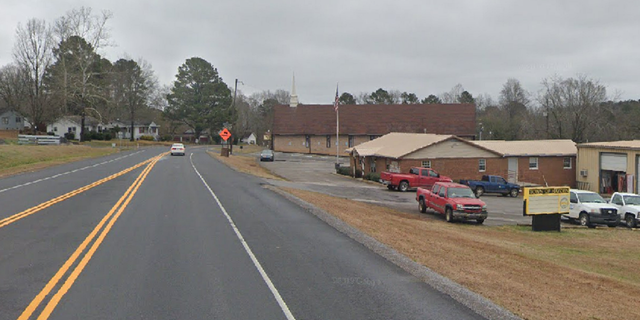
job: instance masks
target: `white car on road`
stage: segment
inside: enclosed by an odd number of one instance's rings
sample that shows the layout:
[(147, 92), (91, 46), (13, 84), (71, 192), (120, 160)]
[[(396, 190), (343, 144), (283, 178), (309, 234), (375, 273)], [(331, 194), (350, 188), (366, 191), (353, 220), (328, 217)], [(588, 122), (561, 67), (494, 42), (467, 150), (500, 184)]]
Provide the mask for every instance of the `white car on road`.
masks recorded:
[(621, 221), (624, 221), (626, 226), (630, 228), (635, 228), (640, 221), (640, 217), (639, 213), (640, 209), (640, 195), (629, 193), (623, 193), (617, 192), (613, 194), (610, 202), (617, 207), (618, 211)]
[(594, 229), (596, 224), (605, 224), (611, 227), (615, 227), (619, 224), (620, 218), (617, 213), (617, 208), (603, 199), (599, 194), (590, 191), (571, 189), (570, 192), (570, 211), (567, 217), (571, 220), (578, 220), (581, 225)]
[(185, 147), (183, 144), (179, 143), (176, 143), (171, 146), (171, 150), (170, 151), (172, 156), (175, 155), (180, 155), (184, 156), (185, 154)]

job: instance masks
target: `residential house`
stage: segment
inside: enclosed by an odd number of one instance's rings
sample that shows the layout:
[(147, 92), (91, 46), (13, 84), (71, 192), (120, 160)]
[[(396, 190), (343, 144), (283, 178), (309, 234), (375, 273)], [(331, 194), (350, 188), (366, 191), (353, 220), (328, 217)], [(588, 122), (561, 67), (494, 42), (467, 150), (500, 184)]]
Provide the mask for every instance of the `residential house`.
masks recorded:
[(575, 186), (575, 175), (576, 145), (570, 140), (497, 141), (499, 140), (473, 141), (450, 135), (403, 133), (390, 133), (379, 138), (348, 149), (353, 176), (360, 176), (372, 172), (390, 171), (397, 172), (408, 172), (411, 167), (429, 167), (455, 180), (466, 179), (479, 179), (484, 175), (500, 175), (513, 182), (524, 184), (559, 186)]
[(470, 139), (475, 139), (476, 133), (476, 119), (475, 106), (471, 104), (411, 104), (389, 105), (339, 105), (339, 137), (336, 136), (337, 122), (337, 115), (334, 105), (302, 105), (293, 102), (289, 105), (278, 105), (274, 107), (274, 118), (272, 128), (272, 146), (275, 151), (334, 155), (338, 152), (342, 156), (345, 150), (392, 132), (443, 134), (455, 135), (461, 138)]
[(248, 144), (256, 144), (256, 137), (254, 133), (250, 133), (241, 139), (241, 142)]
[(20, 114), (15, 111), (8, 109), (0, 109), (0, 130), (22, 130), (24, 127), (24, 118)]
[[(72, 133), (74, 138), (73, 139), (79, 140), (81, 131), (81, 116), (73, 115), (75, 116), (65, 116), (60, 118), (47, 126), (47, 132), (51, 132), (55, 135), (61, 137), (65, 137), (65, 133)], [(105, 129), (105, 125), (101, 123), (96, 119), (90, 116), (85, 116), (85, 132), (95, 131), (100, 132)]]
[(203, 130), (200, 134), (200, 135), (197, 140), (195, 136), (195, 131), (192, 129), (186, 129), (182, 134), (174, 135), (173, 136), (173, 141), (178, 142), (201, 143), (209, 143), (209, 130)]
[[(135, 121), (133, 127), (133, 136), (135, 140), (139, 140), (143, 136), (151, 136), (155, 140), (159, 140), (159, 126), (152, 121)], [(107, 127), (109, 129), (118, 127), (120, 130), (118, 138), (125, 139), (131, 139), (131, 123), (116, 121), (108, 123)]]

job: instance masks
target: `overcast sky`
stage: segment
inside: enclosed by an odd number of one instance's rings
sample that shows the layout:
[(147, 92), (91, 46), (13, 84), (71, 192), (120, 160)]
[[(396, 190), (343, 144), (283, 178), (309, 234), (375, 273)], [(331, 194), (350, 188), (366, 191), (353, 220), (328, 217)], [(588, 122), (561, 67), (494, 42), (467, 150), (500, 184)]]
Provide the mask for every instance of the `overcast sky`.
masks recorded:
[(609, 94), (619, 93), (621, 99), (640, 99), (640, 45), (638, 41), (640, 4), (636, 1), (503, 1), (345, 0), (303, 1), (285, 0), (191, 0), (187, 1), (85, 0), (1, 0), (0, 5), (0, 67), (10, 63), (16, 26), (34, 17), (52, 22), (69, 10), (83, 6), (92, 8), (95, 14), (106, 9), (114, 14), (108, 25), (111, 30), (111, 40), (118, 46), (107, 48), (102, 54), (112, 62), (122, 57), (143, 58), (151, 64), (161, 84), (172, 85), (179, 65), (195, 55), (212, 63), (230, 87), (236, 78), (243, 82), (238, 88), (247, 94), (265, 90), (291, 90), (292, 73), (295, 73), (297, 93), (301, 103), (332, 103), (338, 81), (342, 92), (372, 92), (379, 88), (412, 92), (423, 98), (431, 94), (439, 95), (459, 83), (473, 95), (490, 94), (495, 101), (503, 84), (511, 77), (518, 79), (528, 91), (537, 92), (543, 79), (553, 76), (572, 77), (582, 74), (598, 80), (608, 88)]

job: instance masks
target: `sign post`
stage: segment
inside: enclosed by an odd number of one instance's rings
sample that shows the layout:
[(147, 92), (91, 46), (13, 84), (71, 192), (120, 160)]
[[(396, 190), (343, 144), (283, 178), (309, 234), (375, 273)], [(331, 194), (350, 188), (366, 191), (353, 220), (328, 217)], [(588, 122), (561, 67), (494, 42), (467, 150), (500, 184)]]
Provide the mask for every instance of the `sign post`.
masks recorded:
[(561, 215), (569, 213), (570, 203), (570, 199), (569, 187), (533, 187), (524, 189), (523, 212), (524, 216), (532, 216), (532, 231), (560, 231), (560, 225)]
[(219, 133), (220, 136), (224, 141), (222, 145), (221, 152), (221, 156), (225, 156), (228, 157), (229, 155), (229, 145), (227, 141), (231, 137), (231, 133), (225, 128)]

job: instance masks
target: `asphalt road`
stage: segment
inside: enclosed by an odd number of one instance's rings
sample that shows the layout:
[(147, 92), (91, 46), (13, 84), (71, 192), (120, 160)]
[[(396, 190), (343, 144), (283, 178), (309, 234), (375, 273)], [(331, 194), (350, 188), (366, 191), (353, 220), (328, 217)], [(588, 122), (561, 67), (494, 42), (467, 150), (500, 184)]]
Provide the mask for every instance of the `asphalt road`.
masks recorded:
[[(261, 162), (263, 166), (280, 176), (284, 177), (289, 181), (271, 181), (271, 184), (313, 191), (364, 202), (385, 206), (411, 214), (420, 214), (415, 197), (415, 191), (406, 192), (392, 191), (379, 183), (354, 179), (336, 174), (334, 167), (336, 157), (313, 155), (282, 153), (276, 153), (274, 162)], [(522, 216), (522, 197), (512, 198), (489, 194), (485, 194), (481, 199), (486, 202), (490, 213), (484, 224), (490, 226), (529, 224), (533, 218)], [(426, 214), (422, 214), (425, 217), (444, 220), (443, 216), (430, 211)], [(339, 159), (343, 165), (348, 163), (348, 159)]]
[[(441, 293), (327, 224), (305, 210), (264, 186), (265, 180), (233, 171), (206, 154), (204, 149), (189, 149), (185, 157), (157, 156), (166, 151), (162, 148), (149, 148), (100, 159), (84, 161), (0, 180), (0, 319), (407, 319), (478, 319), (482, 317), (449, 296)], [(121, 171), (141, 163), (127, 173)]]

